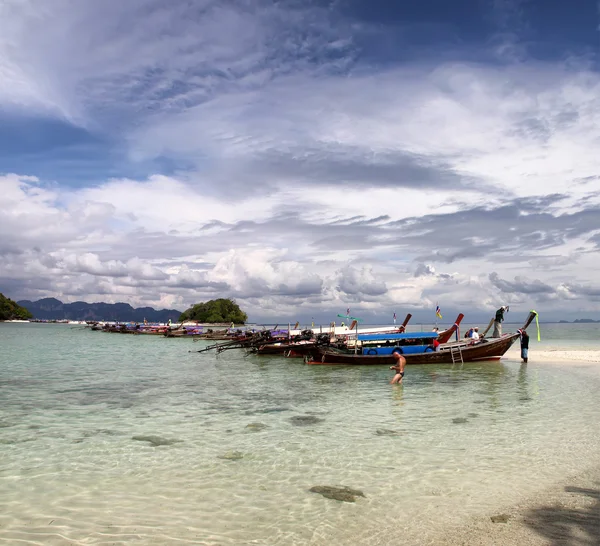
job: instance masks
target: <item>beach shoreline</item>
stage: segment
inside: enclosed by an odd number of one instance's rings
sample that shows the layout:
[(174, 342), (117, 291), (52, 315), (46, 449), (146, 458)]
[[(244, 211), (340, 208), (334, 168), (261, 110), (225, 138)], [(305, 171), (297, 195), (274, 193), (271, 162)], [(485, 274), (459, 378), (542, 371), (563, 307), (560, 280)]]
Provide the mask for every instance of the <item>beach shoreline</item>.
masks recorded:
[[(568, 349), (559, 347), (539, 349), (532, 347), (529, 351), (529, 362), (533, 364), (537, 362), (542, 363), (551, 363), (571, 366), (585, 364), (600, 364), (600, 350), (596, 349)], [(517, 342), (504, 356), (505, 359), (511, 359), (520, 360), (520, 349)]]
[(528, 546), (557, 545), (583, 545), (600, 544), (600, 465), (596, 464), (577, 474), (562, 479), (554, 485), (523, 501), (496, 511), (483, 517), (477, 517), (458, 527), (449, 529), (441, 536), (435, 539), (431, 544), (482, 546), (507, 546), (515, 544)]

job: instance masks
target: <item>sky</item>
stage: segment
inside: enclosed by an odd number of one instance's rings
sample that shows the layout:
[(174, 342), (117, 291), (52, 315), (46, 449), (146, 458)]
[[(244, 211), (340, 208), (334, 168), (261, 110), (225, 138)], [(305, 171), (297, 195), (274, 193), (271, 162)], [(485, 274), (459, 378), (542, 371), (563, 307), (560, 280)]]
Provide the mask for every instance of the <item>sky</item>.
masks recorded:
[(369, 323), (384, 323), (410, 312), (419, 321), (434, 321), (436, 304), (450, 323), (462, 311), (469, 322), (489, 319), (500, 305), (510, 305), (510, 319), (523, 321), (531, 308), (544, 320), (600, 318), (600, 7), (596, 0), (422, 0), (415, 2), (372, 0), (103, 0), (1, 0), (0, 5), (0, 291), (13, 299), (117, 302), (179, 309), (217, 297), (233, 297), (255, 322), (310, 320), (328, 322), (349, 311)]

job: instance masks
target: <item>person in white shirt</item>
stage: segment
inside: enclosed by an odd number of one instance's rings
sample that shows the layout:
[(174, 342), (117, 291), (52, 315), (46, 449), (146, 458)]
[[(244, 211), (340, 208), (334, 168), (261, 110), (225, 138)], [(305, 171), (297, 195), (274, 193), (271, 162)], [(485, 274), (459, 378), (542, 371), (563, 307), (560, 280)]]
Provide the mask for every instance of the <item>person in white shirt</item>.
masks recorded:
[(471, 337), (474, 341), (478, 341), (480, 338), (478, 331), (478, 327), (474, 327), (472, 331)]

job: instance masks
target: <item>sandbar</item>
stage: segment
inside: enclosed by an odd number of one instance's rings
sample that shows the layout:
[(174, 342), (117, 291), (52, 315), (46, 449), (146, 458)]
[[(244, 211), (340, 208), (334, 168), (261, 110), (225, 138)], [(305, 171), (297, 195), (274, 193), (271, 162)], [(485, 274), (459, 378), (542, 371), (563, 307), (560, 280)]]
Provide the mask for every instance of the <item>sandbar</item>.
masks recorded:
[[(600, 350), (596, 349), (581, 349), (550, 348), (538, 349), (530, 345), (529, 354), (529, 362), (532, 363), (538, 362), (542, 363), (573, 364), (600, 364)], [(520, 360), (520, 350), (517, 344), (506, 353), (504, 358)]]

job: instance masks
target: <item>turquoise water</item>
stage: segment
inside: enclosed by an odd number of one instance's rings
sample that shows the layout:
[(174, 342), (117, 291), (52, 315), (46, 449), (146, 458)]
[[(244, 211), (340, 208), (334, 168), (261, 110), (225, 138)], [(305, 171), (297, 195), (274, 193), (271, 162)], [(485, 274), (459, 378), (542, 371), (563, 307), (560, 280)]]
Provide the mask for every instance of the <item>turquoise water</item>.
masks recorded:
[[(600, 445), (597, 430), (600, 409), (597, 399), (600, 377), (598, 369), (536, 364), (533, 340), (527, 367), (514, 360), (458, 366), (410, 366), (404, 386), (391, 386), (388, 367), (364, 368), (305, 366), (300, 359), (248, 356), (236, 350), (221, 355), (189, 353), (202, 345), (185, 339), (107, 334), (60, 325), (0, 324), (0, 543), (57, 545), (274, 544), (393, 544), (401, 529), (401, 544), (435, 543), (435, 537), (447, 527), (526, 497), (598, 460)], [(547, 325), (541, 347), (574, 347), (583, 342), (590, 348), (600, 349), (600, 325)], [(315, 485), (345, 485), (365, 492), (353, 503), (336, 502), (309, 491)]]

